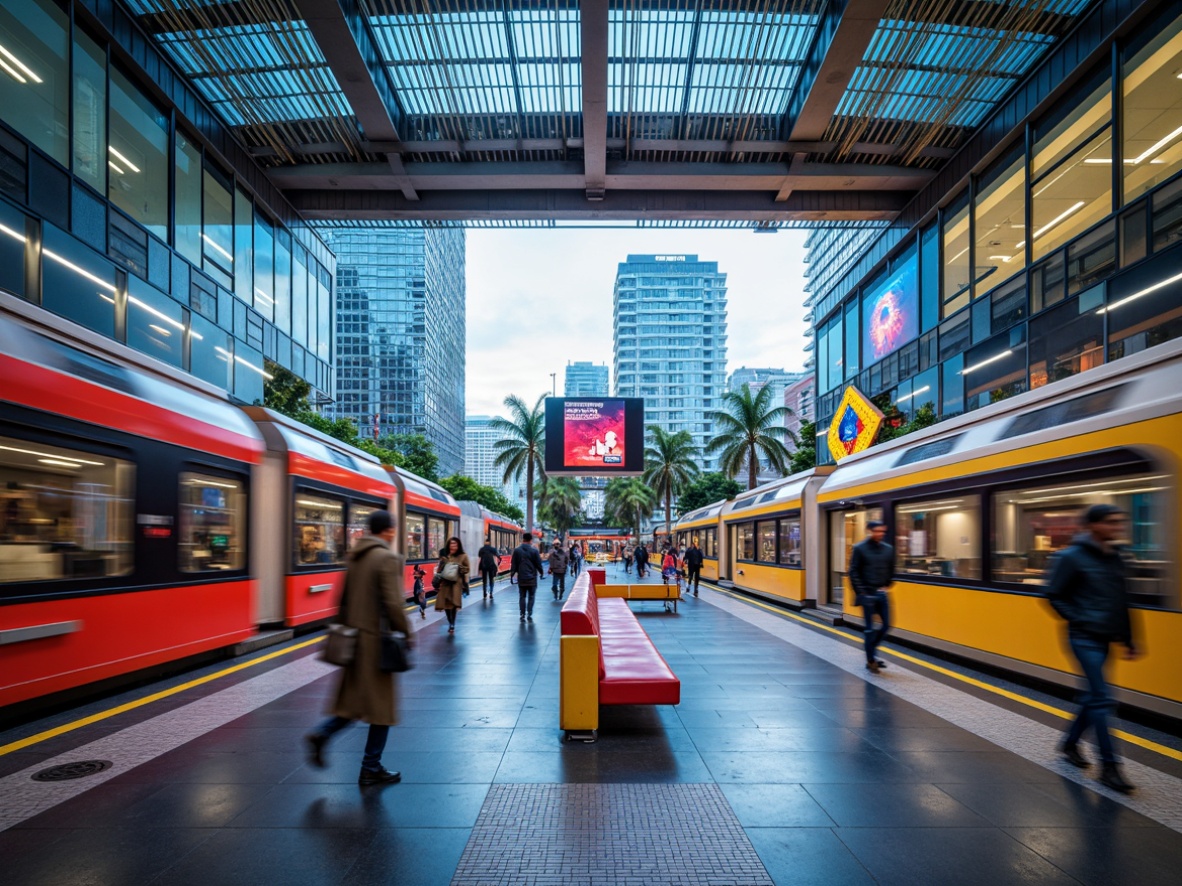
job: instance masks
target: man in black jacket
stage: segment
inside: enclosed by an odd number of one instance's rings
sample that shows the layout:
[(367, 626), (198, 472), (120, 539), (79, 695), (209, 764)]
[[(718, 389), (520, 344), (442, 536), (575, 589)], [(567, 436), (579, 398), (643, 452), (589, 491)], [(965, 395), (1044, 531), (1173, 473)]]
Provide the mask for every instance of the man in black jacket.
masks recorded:
[(552, 576), (552, 592), (555, 600), (561, 600), (565, 590), (565, 577), (568, 565), (568, 558), (560, 539), (554, 538), (553, 547), (547, 559), (548, 570)]
[(1121, 774), (1107, 725), (1107, 716), (1111, 705), (1104, 674), (1110, 643), (1119, 642), (1126, 646), (1125, 658), (1131, 660), (1138, 655), (1133, 637), (1127, 597), (1125, 564), (1113, 542), (1124, 534), (1125, 513), (1114, 505), (1100, 504), (1089, 508), (1085, 515), (1086, 530), (1056, 556), (1046, 594), (1054, 609), (1067, 622), (1069, 643), (1087, 682), (1087, 689), (1081, 697), (1082, 706), (1060, 749), (1069, 762), (1082, 769), (1090, 764), (1078, 748), (1078, 740), (1090, 725), (1094, 730), (1102, 761), (1101, 784), (1126, 794), (1134, 788)]
[(491, 543), (491, 537), (486, 537), (485, 542), (478, 552), (478, 567), (481, 574), (484, 597), (489, 598), (493, 596), (495, 582), (499, 568), (499, 552)]
[[(862, 606), (864, 618), (864, 644), (867, 661), (866, 668), (873, 673), (886, 666), (886, 662), (876, 658), (875, 652), (890, 628), (889, 603), (886, 591), (892, 583), (895, 569), (895, 549), (883, 541), (886, 534), (886, 523), (872, 520), (867, 523), (868, 537), (854, 547), (849, 566), (849, 578), (856, 595), (855, 604)], [(879, 617), (880, 627), (874, 627), (874, 615)]]
[(538, 581), (543, 572), (543, 567), (539, 553), (532, 543), (532, 533), (526, 532), (522, 535), (523, 543), (513, 552), (510, 573), (510, 582), (516, 578), (519, 588), (520, 621), (525, 622), (527, 619), (532, 622), (532, 612), (534, 605)]
[(643, 543), (637, 545), (635, 556), (635, 561), (637, 570), (637, 574), (640, 579), (646, 576), (649, 554), (647, 548)]
[(697, 543), (697, 539), (693, 538), (683, 558), (687, 574), (686, 586), (688, 591), (691, 581), (693, 585), (693, 593), (695, 597), (699, 596), (698, 590), (701, 570), (704, 558), (703, 554)]

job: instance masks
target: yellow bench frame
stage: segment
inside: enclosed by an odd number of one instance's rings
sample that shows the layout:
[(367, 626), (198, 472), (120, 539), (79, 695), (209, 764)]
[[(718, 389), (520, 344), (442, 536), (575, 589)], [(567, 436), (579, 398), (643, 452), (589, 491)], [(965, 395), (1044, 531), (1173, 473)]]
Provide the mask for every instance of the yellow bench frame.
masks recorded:
[(677, 613), (677, 605), (681, 597), (680, 588), (675, 584), (641, 584), (637, 585), (627, 584), (606, 584), (596, 587), (597, 596), (603, 598), (622, 598), (630, 600), (658, 600), (664, 602), (673, 602), (673, 612)]

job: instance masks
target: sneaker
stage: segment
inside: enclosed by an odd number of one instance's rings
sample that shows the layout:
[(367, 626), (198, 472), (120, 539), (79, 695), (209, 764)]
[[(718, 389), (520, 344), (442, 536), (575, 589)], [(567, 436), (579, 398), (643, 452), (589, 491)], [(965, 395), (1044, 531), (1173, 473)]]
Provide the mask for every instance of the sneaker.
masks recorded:
[(449, 626), (448, 631), (449, 634), (454, 634), (455, 630), (455, 626)]
[(401, 778), (400, 772), (393, 772), (380, 767), (377, 771), (361, 769), (358, 780), (359, 785), (366, 786), (393, 784), (400, 782)]
[(520, 618), (520, 622), (524, 623), (526, 619), (526, 617), (525, 615), (521, 615)]
[(1099, 780), (1105, 786), (1119, 793), (1126, 794), (1131, 792), (1135, 789), (1133, 785), (1125, 780), (1120, 771), (1119, 766), (1115, 763), (1105, 763), (1103, 767)]
[(1090, 762), (1079, 750), (1077, 744), (1064, 742), (1059, 748), (1060, 753), (1064, 756), (1069, 763), (1079, 768), (1086, 768), (1090, 766)]
[(530, 616), (527, 616), (527, 621), (532, 622), (533, 620), (532, 615), (528, 615)]
[(487, 599), (488, 595), (486, 591), (483, 595), (483, 599)]
[(307, 751), (309, 764), (317, 768), (323, 769), (326, 765), (323, 754), (324, 748), (328, 741), (328, 736), (317, 733), (313, 733), (305, 736), (305, 744)]

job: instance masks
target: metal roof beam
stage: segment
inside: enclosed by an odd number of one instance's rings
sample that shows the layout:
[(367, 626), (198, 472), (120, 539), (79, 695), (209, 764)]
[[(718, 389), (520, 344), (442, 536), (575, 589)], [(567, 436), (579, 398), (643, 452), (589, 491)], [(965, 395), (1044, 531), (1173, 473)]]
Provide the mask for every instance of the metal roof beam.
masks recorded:
[(592, 201), (604, 200), (606, 185), (608, 70), (608, 0), (584, 0), (580, 4), (580, 15), (584, 170), (586, 199)]

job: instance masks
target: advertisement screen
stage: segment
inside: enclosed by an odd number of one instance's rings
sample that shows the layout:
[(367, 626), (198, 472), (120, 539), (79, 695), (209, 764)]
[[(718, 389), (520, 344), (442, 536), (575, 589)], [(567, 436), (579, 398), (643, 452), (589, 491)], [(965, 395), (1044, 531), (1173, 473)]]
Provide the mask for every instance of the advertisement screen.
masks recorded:
[(587, 476), (638, 473), (643, 470), (643, 400), (629, 398), (549, 398), (546, 402), (546, 473), (551, 474), (568, 474)]
[(888, 355), (918, 336), (919, 330), (918, 308), (917, 259), (912, 258), (895, 270), (882, 285), (864, 297), (862, 308), (863, 346), (863, 366), (869, 365)]

